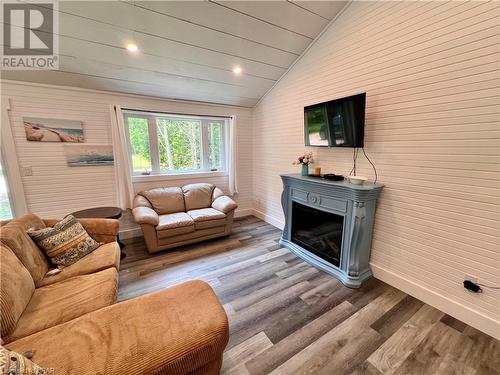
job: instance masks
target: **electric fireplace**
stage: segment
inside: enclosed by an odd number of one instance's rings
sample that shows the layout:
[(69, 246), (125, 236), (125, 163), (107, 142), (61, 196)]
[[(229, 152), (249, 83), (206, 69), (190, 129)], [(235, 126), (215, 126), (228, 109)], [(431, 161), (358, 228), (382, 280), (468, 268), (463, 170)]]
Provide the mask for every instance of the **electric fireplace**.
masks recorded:
[(357, 288), (361, 283), (372, 275), (369, 264), (372, 233), (376, 201), (384, 185), (379, 183), (375, 184), (353, 185), (346, 181), (333, 181), (292, 174), (294, 175), (281, 175), (283, 182), (282, 204), (285, 216), (285, 225), (280, 243), (309, 263), (335, 276), (347, 286)]

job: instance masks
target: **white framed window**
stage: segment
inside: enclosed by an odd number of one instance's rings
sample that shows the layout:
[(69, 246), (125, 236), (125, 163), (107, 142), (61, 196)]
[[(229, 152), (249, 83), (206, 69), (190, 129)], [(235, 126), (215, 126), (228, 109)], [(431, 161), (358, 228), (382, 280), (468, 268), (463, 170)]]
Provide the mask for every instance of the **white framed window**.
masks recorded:
[(133, 176), (156, 176), (204, 174), (212, 174), (227, 173), (227, 159), (228, 119), (220, 117), (198, 116), (123, 110), (124, 119), (128, 140)]

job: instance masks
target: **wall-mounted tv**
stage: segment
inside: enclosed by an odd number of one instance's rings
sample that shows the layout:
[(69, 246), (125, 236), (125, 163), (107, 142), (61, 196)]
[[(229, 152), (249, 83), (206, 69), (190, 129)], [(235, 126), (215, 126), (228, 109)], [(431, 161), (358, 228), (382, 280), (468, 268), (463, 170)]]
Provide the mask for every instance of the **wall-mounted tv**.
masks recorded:
[(304, 107), (305, 141), (305, 146), (342, 147), (364, 147), (364, 136), (365, 114), (366, 93), (355, 95), (326, 102)]

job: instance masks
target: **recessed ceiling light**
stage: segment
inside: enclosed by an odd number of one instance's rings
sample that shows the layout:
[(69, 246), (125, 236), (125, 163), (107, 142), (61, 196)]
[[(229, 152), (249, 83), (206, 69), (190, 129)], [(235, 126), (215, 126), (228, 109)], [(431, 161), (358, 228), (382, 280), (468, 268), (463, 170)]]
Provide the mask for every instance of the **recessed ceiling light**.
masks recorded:
[(241, 75), (242, 71), (242, 68), (239, 66), (235, 66), (233, 69), (233, 73), (236, 75)]
[(128, 43), (126, 47), (128, 51), (132, 53), (136, 53), (138, 50), (138, 46), (134, 43)]

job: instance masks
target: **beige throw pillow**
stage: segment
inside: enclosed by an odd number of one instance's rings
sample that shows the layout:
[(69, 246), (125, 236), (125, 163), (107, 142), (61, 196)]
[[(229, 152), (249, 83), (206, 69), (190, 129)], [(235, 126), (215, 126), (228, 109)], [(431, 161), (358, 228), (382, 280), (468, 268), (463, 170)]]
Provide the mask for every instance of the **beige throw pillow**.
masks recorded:
[(68, 215), (64, 219), (57, 223), (51, 228), (46, 228), (38, 230), (30, 229), (27, 231), (30, 236), (47, 255), (56, 266), (68, 266), (74, 263), (86, 255), (98, 248), (101, 244), (96, 241), (89, 235), (81, 224), (72, 215)]

